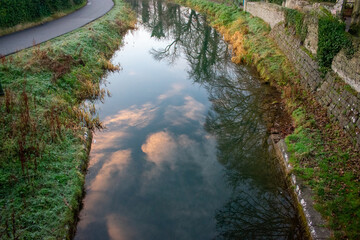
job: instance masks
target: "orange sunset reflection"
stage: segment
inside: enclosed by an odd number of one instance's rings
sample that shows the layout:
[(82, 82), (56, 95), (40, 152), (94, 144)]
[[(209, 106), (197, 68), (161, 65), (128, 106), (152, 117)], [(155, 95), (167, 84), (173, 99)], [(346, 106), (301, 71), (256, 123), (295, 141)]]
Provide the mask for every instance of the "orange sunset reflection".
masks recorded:
[(92, 214), (98, 210), (98, 206), (106, 204), (109, 199), (107, 197), (107, 192), (113, 188), (115, 176), (121, 175), (129, 162), (131, 158), (131, 150), (127, 149), (128, 150), (121, 150), (114, 152), (108, 157), (108, 161), (104, 164), (95, 178), (90, 184), (88, 193), (86, 197), (86, 201), (84, 205), (84, 208), (88, 213), (86, 218), (79, 222), (78, 228), (86, 228), (87, 225), (97, 220), (94, 216), (97, 214)]
[(112, 125), (119, 126), (121, 125), (142, 128), (146, 127), (151, 121), (154, 118), (157, 107), (154, 107), (154, 105), (150, 103), (146, 103), (141, 106), (142, 107), (136, 107), (138, 106), (134, 105), (127, 109), (121, 110), (115, 115), (109, 116), (104, 119), (103, 123), (106, 125)]
[(130, 227), (126, 226), (125, 221), (115, 214), (111, 214), (106, 217), (106, 222), (108, 234), (111, 240), (119, 240), (134, 239), (135, 231), (131, 231)]
[(89, 167), (91, 167), (98, 163), (101, 158), (107, 157), (104, 150), (109, 149), (118, 149), (122, 147), (121, 143), (123, 138), (129, 137), (130, 134), (127, 133), (120, 130), (121, 131), (110, 131), (100, 132), (94, 135), (93, 139), (93, 143), (91, 149)]

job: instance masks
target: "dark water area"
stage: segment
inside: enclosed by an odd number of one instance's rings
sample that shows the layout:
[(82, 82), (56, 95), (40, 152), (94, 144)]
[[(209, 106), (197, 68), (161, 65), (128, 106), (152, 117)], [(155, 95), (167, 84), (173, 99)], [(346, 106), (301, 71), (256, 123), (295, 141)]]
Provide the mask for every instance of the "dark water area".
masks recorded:
[(281, 173), (280, 167), (267, 142), (269, 123), (276, 113), (271, 107), (276, 91), (269, 86), (260, 82), (252, 70), (245, 66), (238, 66), (232, 63), (229, 48), (220, 35), (206, 23), (205, 17), (190, 9), (160, 1), (131, 1), (132, 8), (137, 12), (139, 21), (138, 28), (126, 35), (123, 46), (113, 55), (112, 63), (121, 65), (122, 71), (108, 74), (104, 80), (104, 87), (110, 91), (112, 96), (97, 104), (100, 118), (108, 128), (95, 134), (90, 155), (90, 162), (85, 184), (86, 192), (75, 239), (276, 239), (304, 239), (303, 229)]

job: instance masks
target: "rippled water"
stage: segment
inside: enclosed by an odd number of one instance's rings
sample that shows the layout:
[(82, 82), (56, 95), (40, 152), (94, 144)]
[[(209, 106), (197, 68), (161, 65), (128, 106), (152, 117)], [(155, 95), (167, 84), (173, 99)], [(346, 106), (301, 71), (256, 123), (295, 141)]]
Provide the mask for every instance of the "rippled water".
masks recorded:
[(115, 54), (112, 60), (113, 64), (121, 64), (122, 71), (109, 74), (104, 80), (112, 96), (97, 104), (100, 118), (108, 128), (95, 134), (92, 146), (89, 169), (86, 178), (86, 194), (75, 239), (270, 239), (303, 239), (302, 229), (276, 160), (269, 152), (267, 128), (263, 119), (269, 119), (269, 107), (274, 90), (268, 86), (261, 83), (247, 67), (234, 65), (227, 45), (216, 31), (207, 25), (204, 16), (184, 7), (159, 1), (130, 1), (140, 20), (136, 30), (126, 35), (124, 44)]

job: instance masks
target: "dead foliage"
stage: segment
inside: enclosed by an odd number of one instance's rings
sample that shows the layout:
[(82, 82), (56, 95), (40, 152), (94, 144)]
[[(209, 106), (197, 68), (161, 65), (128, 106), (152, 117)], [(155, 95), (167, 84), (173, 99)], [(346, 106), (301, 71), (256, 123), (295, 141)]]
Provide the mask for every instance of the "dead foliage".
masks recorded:
[(242, 20), (238, 19), (235, 23), (235, 27), (236, 26), (240, 27), (234, 32), (231, 28), (219, 25), (214, 25), (214, 26), (218, 32), (219, 31), (223, 36), (225, 41), (229, 43), (232, 49), (233, 54), (232, 61), (237, 64), (244, 63), (244, 58), (247, 52), (245, 48), (245, 36), (248, 32), (249, 31), (245, 24), (243, 24)]
[[(285, 87), (285, 99), (291, 91), (290, 97), (295, 95), (296, 101), (297, 103), (302, 105), (306, 110), (308, 119), (312, 119), (314, 120), (312, 124), (307, 126), (310, 130), (320, 136), (321, 141), (321, 145), (323, 149), (324, 158), (329, 158), (339, 156), (345, 153), (348, 154), (348, 158), (345, 164), (340, 161), (329, 162), (335, 172), (336, 172), (341, 176), (346, 172), (352, 172), (359, 182), (360, 180), (360, 150), (352, 140), (351, 137), (336, 121), (329, 118), (326, 108), (322, 107), (315, 99), (312, 94), (301, 88), (296, 84), (292, 86)], [(310, 158), (309, 161), (312, 161), (311, 166), (318, 166), (316, 160)]]
[(55, 54), (51, 48), (41, 49), (40, 46), (35, 46), (31, 57), (29, 61), (25, 67), (28, 70), (33, 69), (37, 69), (41, 71), (45, 69), (50, 70), (53, 74), (52, 80), (55, 82), (60, 78), (66, 74), (70, 72), (70, 71), (73, 66), (82, 65), (84, 66), (85, 64), (81, 57), (83, 49), (80, 49), (76, 59), (71, 55), (63, 53), (59, 53)]

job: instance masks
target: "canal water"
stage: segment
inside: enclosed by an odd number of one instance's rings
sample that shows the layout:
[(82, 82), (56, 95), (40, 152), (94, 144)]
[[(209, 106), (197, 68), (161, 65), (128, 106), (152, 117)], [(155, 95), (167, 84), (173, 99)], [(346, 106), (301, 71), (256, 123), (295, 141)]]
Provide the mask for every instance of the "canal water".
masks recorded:
[(232, 63), (229, 48), (220, 35), (206, 23), (206, 18), (193, 10), (169, 3), (143, 0), (129, 2), (137, 13), (139, 22), (137, 29), (127, 34), (124, 43), (112, 58), (112, 64), (120, 64), (122, 71), (110, 73), (104, 78), (103, 87), (111, 91), (111, 97), (97, 103), (100, 118), (106, 126), (106, 130), (97, 132), (94, 136), (85, 186), (86, 192), (75, 239), (197, 239), (304, 239), (303, 230), (282, 176), (278, 162), (269, 150), (267, 124), (271, 119), (270, 108), (275, 90), (259, 81), (254, 72), (246, 66), (238, 66)]

